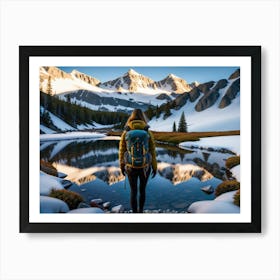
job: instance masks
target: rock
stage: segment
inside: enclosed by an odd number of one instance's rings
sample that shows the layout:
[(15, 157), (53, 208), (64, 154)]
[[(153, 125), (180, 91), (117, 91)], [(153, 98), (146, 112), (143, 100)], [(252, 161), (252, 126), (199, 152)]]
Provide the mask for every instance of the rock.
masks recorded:
[(63, 187), (66, 189), (68, 189), (72, 184), (72, 182), (68, 180), (62, 180), (61, 182)]
[(100, 208), (104, 208), (99, 204), (98, 204), (93, 201), (90, 202), (90, 207)]
[(49, 163), (42, 161), (40, 163), (40, 170), (49, 175), (56, 176), (54, 177), (59, 177), (58, 174), (57, 170)]
[(57, 172), (57, 175), (58, 177), (63, 179), (63, 178), (67, 177), (67, 174), (66, 174), (62, 172)]
[(69, 208), (67, 204), (63, 201), (59, 199), (46, 196), (40, 196), (40, 213), (65, 213), (69, 211)]
[(222, 79), (218, 81), (214, 87), (213, 90), (219, 90), (225, 87), (227, 87), (225, 86), (229, 83), (228, 82), (226, 79)]
[(211, 87), (216, 83), (213, 81), (211, 81), (203, 84), (198, 85), (198, 86), (197, 88), (202, 92), (205, 94), (209, 92)]
[(240, 90), (240, 79), (236, 79), (232, 84), (227, 90), (220, 103), (219, 106), (220, 109), (224, 108), (229, 105), (230, 105), (232, 100), (235, 99), (235, 98), (237, 94)]
[(111, 205), (111, 203), (110, 202), (107, 202), (103, 203), (104, 210), (105, 209), (109, 209)]
[(228, 77), (229, 80), (238, 78), (239, 76), (240, 78), (240, 69), (237, 69), (234, 73), (230, 75), (229, 79)]
[(214, 190), (213, 186), (209, 185), (207, 186), (201, 187), (201, 190), (208, 194), (210, 194), (214, 192)]
[[(218, 99), (220, 95), (219, 90), (225, 87), (228, 83), (229, 82), (225, 79), (221, 79), (216, 83), (214, 87), (213, 88), (214, 82), (211, 82), (199, 85), (198, 88), (198, 89), (204, 93), (204, 96), (200, 98), (195, 107), (195, 110), (199, 112), (204, 110), (210, 107), (215, 104), (215, 103)], [(197, 98), (197, 92), (195, 97)], [(227, 101), (223, 101), (223, 105), (225, 102)]]
[(56, 190), (60, 189), (64, 189), (64, 187), (62, 183), (62, 179), (59, 178), (54, 176), (49, 175), (41, 171), (40, 172), (40, 195), (45, 195), (45, 196), (49, 195), (52, 189), (56, 189)]
[(77, 208), (90, 208), (90, 205), (84, 202), (83, 202), (79, 203), (79, 204)]
[(176, 106), (176, 108), (180, 108), (184, 106), (189, 98), (189, 92), (184, 92), (186, 93), (183, 93), (176, 97), (175, 101), (174, 99)]
[(69, 214), (80, 214), (78, 213), (88, 214), (86, 213), (90, 214), (94, 213), (95, 214), (101, 214), (105, 213), (102, 209), (98, 208), (91, 207), (89, 208), (81, 208), (72, 210), (66, 213)]
[(103, 200), (99, 198), (97, 199), (93, 199), (92, 198), (91, 203), (102, 204), (103, 202)]
[(113, 207), (111, 210), (112, 213), (123, 213), (124, 212), (124, 208), (123, 205), (120, 205)]
[(222, 109), (226, 107), (231, 104), (231, 101), (228, 96), (223, 96), (223, 97), (219, 105), (219, 108)]
[(235, 205), (233, 202), (233, 197), (236, 191), (232, 191), (232, 192), (225, 193), (213, 200), (198, 201), (191, 204), (188, 209), (188, 213), (240, 213), (240, 207)]
[(169, 97), (171, 96), (166, 95), (168, 94), (163, 93), (159, 95), (155, 98), (159, 100), (165, 100), (170, 101), (173, 100)]
[(198, 88), (196, 87), (192, 89), (189, 93), (189, 98), (191, 102), (192, 102), (196, 101), (200, 94), (200, 92)]
[(219, 90), (212, 90), (206, 94), (201, 98), (200, 98), (195, 107), (195, 110), (198, 112), (202, 111), (212, 106), (218, 99), (220, 95), (218, 91)]

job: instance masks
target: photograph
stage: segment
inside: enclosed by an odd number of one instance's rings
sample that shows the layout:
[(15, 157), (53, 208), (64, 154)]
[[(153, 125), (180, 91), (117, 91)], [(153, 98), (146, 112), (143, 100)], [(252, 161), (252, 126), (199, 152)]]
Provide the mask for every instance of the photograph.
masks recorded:
[[(20, 74), (22, 85), (20, 97), (29, 96), (28, 100), (21, 98), (21, 133), (25, 142), (21, 143), (22, 158), (29, 158), (29, 165), (22, 164), (21, 191), (21, 211), (23, 228), (29, 223), (41, 230), (53, 231), (49, 225), (67, 230), (67, 226), (78, 231), (163, 231), (241, 231), (251, 224), (253, 231), (260, 229), (254, 225), (259, 221), (259, 181), (253, 182), (258, 166), (254, 166), (252, 159), (260, 157), (260, 147), (258, 141), (260, 123), (256, 125), (250, 113), (257, 114), (260, 94), (257, 86), (259, 47), (107, 47), (36, 47), (21, 46), (20, 50), (22, 70)], [(25, 176), (24, 168), (28, 168), (29, 178)]]
[(41, 66), (40, 71), (40, 148), (40, 213), (47, 213), (214, 213), (240, 213), (240, 70), (239, 66), (225, 67), (86, 67)]

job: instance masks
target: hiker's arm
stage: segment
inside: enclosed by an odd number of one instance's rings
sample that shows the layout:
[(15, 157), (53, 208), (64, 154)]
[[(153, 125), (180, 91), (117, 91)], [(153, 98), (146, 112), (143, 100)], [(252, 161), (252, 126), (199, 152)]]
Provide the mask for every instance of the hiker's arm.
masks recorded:
[(121, 138), (119, 144), (119, 162), (120, 166), (124, 164), (124, 154), (126, 150), (126, 146), (125, 135), (127, 133), (123, 132), (123, 135), (122, 133)]
[(155, 147), (155, 141), (152, 133), (149, 131), (150, 138), (149, 141), (150, 152), (152, 157), (152, 166), (153, 170), (155, 170), (156, 172), (157, 168), (156, 152)]

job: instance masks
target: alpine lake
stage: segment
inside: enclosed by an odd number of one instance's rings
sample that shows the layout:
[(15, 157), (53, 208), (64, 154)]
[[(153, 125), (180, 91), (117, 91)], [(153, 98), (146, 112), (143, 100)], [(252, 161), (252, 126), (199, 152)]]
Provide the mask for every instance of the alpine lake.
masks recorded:
[[(118, 157), (119, 145), (119, 140), (113, 137), (71, 140), (47, 141), (40, 143), (40, 158), (45, 161), (51, 163), (60, 171), (68, 175), (65, 179), (71, 181), (70, 187), (68, 189), (81, 195), (87, 204), (93, 199), (101, 198), (103, 202), (110, 201), (112, 206), (123, 205), (126, 212), (130, 212), (130, 188), (128, 180), (120, 173)], [(202, 190), (203, 187), (211, 187), (212, 191), (221, 183), (226, 173), (225, 160), (233, 154), (196, 148), (184, 149), (174, 146), (157, 143), (156, 152), (157, 156), (158, 168), (157, 175), (153, 178), (149, 177), (148, 183), (146, 189), (146, 201), (144, 209), (153, 212), (185, 213), (192, 202), (204, 200), (212, 200), (216, 197), (213, 192), (209, 193)]]

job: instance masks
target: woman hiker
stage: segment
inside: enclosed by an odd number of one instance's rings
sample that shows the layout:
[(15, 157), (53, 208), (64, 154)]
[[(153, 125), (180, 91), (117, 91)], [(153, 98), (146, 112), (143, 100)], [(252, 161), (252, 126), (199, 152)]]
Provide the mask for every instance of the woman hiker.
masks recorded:
[[(127, 174), (130, 186), (130, 202), (133, 213), (143, 213), (143, 210), (145, 202), (145, 191), (149, 176), (152, 170), (152, 178), (154, 178), (157, 172), (157, 165), (154, 139), (152, 134), (148, 129), (147, 121), (145, 116), (141, 109), (134, 109), (127, 121), (123, 132), (121, 138), (119, 146), (119, 158), (121, 171), (124, 176)], [(138, 177), (140, 182), (139, 190), (140, 194), (139, 201), (139, 208), (138, 210), (137, 193), (138, 185), (137, 187)]]

